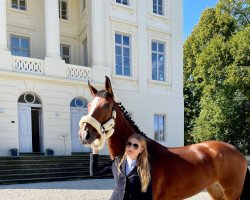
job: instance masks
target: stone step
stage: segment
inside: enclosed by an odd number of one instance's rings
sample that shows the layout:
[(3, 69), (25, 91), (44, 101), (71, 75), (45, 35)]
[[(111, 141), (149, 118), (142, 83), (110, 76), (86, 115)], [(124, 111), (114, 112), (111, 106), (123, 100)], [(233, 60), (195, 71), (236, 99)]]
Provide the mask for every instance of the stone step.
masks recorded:
[(83, 175), (85, 176), (72, 176), (58, 177), (34, 178), (17, 179), (9, 180), (4, 180), (0, 181), (0, 185), (17, 184), (31, 183), (42, 182), (50, 182), (66, 181), (77, 180), (90, 179), (94, 179), (98, 178), (99, 179), (104, 178), (102, 179), (109, 178), (114, 178), (112, 177), (114, 176), (110, 175), (99, 177), (94, 177), (87, 175)]
[(53, 172), (42, 172), (36, 173), (18, 174), (8, 174), (0, 175), (0, 183), (2, 179), (3, 180), (7, 180), (6, 179), (10, 180), (17, 179), (21, 179), (42, 178), (58, 177), (75, 176), (80, 176), (89, 175), (89, 172), (87, 171), (84, 172), (83, 170), (79, 171), (75, 171)]
[[(86, 178), (90, 178), (89, 175), (89, 154), (81, 154), (83, 155), (63, 156), (28, 156), (6, 157), (0, 157), (0, 184), (5, 184), (24, 183), (49, 181), (70, 180)], [(99, 164), (102, 165), (110, 160), (109, 156), (104, 156), (100, 155), (99, 160)]]
[(16, 174), (24, 174), (37, 173), (41, 173), (48, 172), (46, 173), (59, 172), (68, 172), (72, 171), (77, 172), (75, 171), (85, 172), (89, 172), (89, 168), (85, 166), (77, 167), (71, 166), (69, 167), (59, 167), (51, 168), (53, 167), (47, 168), (40, 168), (22, 169), (10, 169), (0, 170), (0, 177), (5, 175)]
[(36, 164), (42, 164), (59, 163), (84, 163), (89, 162), (89, 159), (85, 158), (87, 159), (72, 159), (68, 160), (60, 159), (59, 160), (57, 159), (51, 160), (53, 159), (43, 160), (6, 160), (0, 161), (0, 166), (8, 164), (10, 165), (21, 164), (31, 164), (29, 165)]
[(0, 162), (6, 160), (12, 160), (10, 161), (17, 160), (56, 160), (54, 159), (61, 160), (59, 159), (63, 160), (80, 159), (89, 159), (89, 155), (83, 155), (81, 156), (16, 156), (12, 157), (10, 156), (6, 156), (0, 157)]
[(44, 153), (37, 152), (33, 153), (19, 153), (19, 156), (43, 156), (46, 154)]

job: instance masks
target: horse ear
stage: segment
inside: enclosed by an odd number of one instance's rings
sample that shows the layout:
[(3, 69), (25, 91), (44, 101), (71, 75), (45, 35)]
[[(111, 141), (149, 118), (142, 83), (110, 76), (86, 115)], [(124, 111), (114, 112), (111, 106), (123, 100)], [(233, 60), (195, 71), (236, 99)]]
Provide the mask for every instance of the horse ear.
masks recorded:
[(89, 81), (88, 80), (88, 85), (90, 92), (93, 97), (95, 97), (95, 95), (98, 91), (91, 85)]
[(105, 87), (108, 92), (109, 93), (113, 96), (114, 96), (113, 93), (110, 79), (106, 76), (105, 75), (106, 80), (105, 83)]

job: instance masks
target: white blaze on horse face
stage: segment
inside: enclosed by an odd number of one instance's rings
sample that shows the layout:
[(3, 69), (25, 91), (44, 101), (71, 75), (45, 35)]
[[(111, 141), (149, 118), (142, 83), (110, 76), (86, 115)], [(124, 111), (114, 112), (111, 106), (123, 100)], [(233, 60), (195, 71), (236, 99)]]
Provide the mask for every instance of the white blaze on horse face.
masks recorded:
[(91, 104), (90, 110), (88, 111), (88, 115), (90, 115), (91, 116), (98, 105), (99, 100), (100, 102), (101, 97), (95, 97)]

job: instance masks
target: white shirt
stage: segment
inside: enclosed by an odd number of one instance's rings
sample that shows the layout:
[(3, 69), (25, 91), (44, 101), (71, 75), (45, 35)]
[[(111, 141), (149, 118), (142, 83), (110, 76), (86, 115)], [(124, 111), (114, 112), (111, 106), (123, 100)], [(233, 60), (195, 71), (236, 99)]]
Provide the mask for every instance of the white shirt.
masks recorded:
[(137, 160), (133, 160), (127, 157), (126, 168), (126, 175), (128, 175), (132, 169), (136, 166)]

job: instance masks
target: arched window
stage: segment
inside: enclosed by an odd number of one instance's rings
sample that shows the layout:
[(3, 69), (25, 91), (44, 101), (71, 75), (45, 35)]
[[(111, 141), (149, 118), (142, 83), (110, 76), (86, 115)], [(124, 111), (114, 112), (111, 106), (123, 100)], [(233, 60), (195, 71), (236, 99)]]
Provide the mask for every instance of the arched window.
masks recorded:
[(18, 102), (20, 103), (24, 103), (37, 104), (41, 104), (41, 102), (40, 98), (33, 93), (29, 92), (27, 92), (23, 94), (19, 97)]
[(87, 106), (88, 102), (83, 98), (81, 97), (77, 97), (73, 99), (70, 104), (70, 107), (87, 108)]

